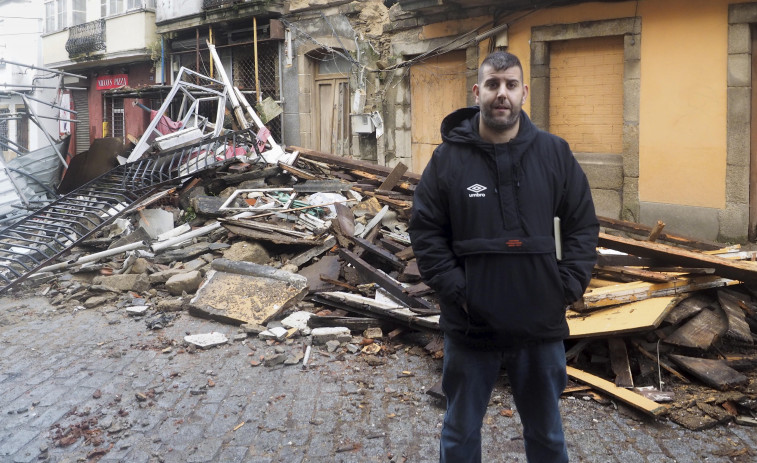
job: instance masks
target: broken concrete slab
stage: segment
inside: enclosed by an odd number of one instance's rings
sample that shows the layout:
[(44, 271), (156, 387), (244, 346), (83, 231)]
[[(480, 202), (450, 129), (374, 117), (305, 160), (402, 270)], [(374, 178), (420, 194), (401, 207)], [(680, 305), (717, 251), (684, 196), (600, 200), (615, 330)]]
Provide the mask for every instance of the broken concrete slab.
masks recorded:
[(173, 268), (153, 273), (149, 276), (149, 280), (151, 284), (160, 284), (165, 283), (172, 277), (187, 272), (186, 270), (179, 268)]
[(269, 266), (257, 264), (250, 262), (237, 262), (226, 259), (215, 259), (211, 265), (214, 270), (225, 272), (273, 279), (289, 283), (297, 287), (303, 287), (307, 285), (307, 279), (299, 275)]
[(93, 279), (93, 284), (102, 286), (109, 289), (121, 292), (132, 291), (139, 293), (145, 292), (150, 289), (150, 280), (148, 276), (144, 274), (122, 274), (120, 275), (98, 276)]
[(208, 273), (204, 284), (198, 289), (196, 296), (190, 301), (190, 312), (222, 321), (238, 324), (247, 323), (264, 324), (292, 305), (297, 303), (305, 296), (307, 289), (307, 281), (304, 277), (270, 267), (244, 262), (235, 262), (224, 259), (218, 259), (212, 263), (213, 270)]
[(188, 343), (196, 346), (202, 348), (206, 348), (227, 343), (228, 339), (223, 333), (217, 332), (209, 332), (211, 333), (206, 333), (194, 335), (189, 335), (184, 337), (184, 341)]
[(273, 327), (261, 332), (257, 335), (262, 339), (269, 339), (274, 340), (281, 341), (285, 339), (288, 332), (286, 328), (276, 326), (278, 327)]
[(201, 272), (195, 270), (174, 275), (167, 280), (165, 284), (167, 291), (172, 295), (177, 296), (184, 293), (191, 294), (195, 293), (202, 283), (203, 277)]
[(329, 341), (349, 342), (352, 338), (349, 328), (343, 327), (320, 327), (312, 329), (311, 334), (313, 344), (325, 344)]
[(314, 314), (310, 312), (304, 311), (297, 311), (292, 314), (281, 320), (282, 325), (286, 328), (295, 328), (304, 335), (309, 335), (311, 331), (310, 327), (308, 325), (308, 321)]

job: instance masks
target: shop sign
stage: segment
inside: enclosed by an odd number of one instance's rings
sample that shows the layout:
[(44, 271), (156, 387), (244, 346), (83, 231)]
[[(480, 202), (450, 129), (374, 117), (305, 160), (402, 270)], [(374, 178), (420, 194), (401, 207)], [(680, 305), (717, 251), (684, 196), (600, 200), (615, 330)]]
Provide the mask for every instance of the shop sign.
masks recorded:
[(96, 82), (96, 90), (104, 90), (116, 88), (128, 85), (128, 74), (117, 74), (115, 75), (106, 75), (97, 77)]

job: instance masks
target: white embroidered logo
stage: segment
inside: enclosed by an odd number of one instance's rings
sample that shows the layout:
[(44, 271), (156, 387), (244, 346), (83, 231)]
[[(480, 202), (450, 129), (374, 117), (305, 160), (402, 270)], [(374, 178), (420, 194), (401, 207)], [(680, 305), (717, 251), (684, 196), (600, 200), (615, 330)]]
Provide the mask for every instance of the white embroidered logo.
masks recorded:
[(486, 195), (482, 192), (487, 189), (485, 186), (479, 184), (475, 184), (470, 186), (466, 189), (472, 192), (469, 196), (469, 197), (473, 198), (474, 197), (485, 197)]

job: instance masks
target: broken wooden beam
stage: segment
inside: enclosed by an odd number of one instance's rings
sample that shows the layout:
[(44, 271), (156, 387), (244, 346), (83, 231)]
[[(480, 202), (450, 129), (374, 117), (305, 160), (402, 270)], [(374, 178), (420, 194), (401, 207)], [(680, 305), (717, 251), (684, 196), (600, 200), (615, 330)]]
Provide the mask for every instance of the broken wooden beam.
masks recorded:
[(370, 298), (352, 293), (340, 292), (324, 292), (314, 295), (312, 299), (314, 302), (363, 315), (375, 317), (387, 321), (391, 321), (415, 329), (439, 333), (438, 315), (426, 316), (421, 316), (406, 308), (381, 302)]
[(724, 361), (720, 360), (690, 357), (679, 355), (671, 354), (670, 358), (685, 370), (706, 384), (719, 390), (725, 390), (748, 383), (749, 379), (744, 375), (728, 366)]
[(686, 267), (709, 267), (714, 268), (717, 275), (727, 278), (741, 281), (747, 283), (757, 283), (757, 263), (746, 261), (736, 261), (709, 255), (659, 243), (653, 243), (614, 236), (604, 233), (599, 233), (599, 246), (613, 249), (642, 257), (648, 257), (657, 259), (667, 262), (671, 265), (678, 265)]
[[(652, 234), (653, 228), (641, 224), (605, 217), (597, 216), (601, 227), (609, 228), (619, 231), (636, 234), (648, 237)], [(714, 242), (687, 237), (683, 236), (664, 233), (659, 233), (656, 239), (670, 242), (678, 245), (701, 250), (713, 250), (722, 248), (721, 244)]]
[(724, 335), (729, 338), (748, 343), (748, 344), (754, 344), (750, 327), (746, 321), (746, 317), (745, 313), (739, 305), (739, 300), (733, 295), (723, 291), (718, 291), (718, 299), (721, 306), (726, 315), (728, 322), (728, 326)]
[(701, 310), (698, 314), (690, 319), (663, 340), (666, 344), (699, 349), (705, 351), (709, 349), (726, 331), (728, 327), (726, 318), (720, 309), (711, 310), (706, 308)]
[[(288, 149), (294, 151), (299, 151), (301, 157), (308, 158), (317, 161), (339, 166), (350, 169), (361, 169), (371, 173), (386, 176), (391, 173), (392, 168), (381, 166), (371, 162), (367, 161), (356, 160), (314, 150), (295, 146), (289, 146)], [(410, 172), (406, 172), (402, 175), (402, 179), (406, 179), (416, 184), (420, 179), (420, 175)]]
[(612, 370), (615, 375), (615, 385), (619, 387), (628, 388), (634, 387), (633, 378), (631, 374), (630, 365), (625, 342), (622, 338), (608, 338), (608, 346), (610, 354), (610, 361)]
[(663, 283), (653, 283), (637, 281), (593, 288), (585, 293), (581, 300), (574, 303), (571, 308), (578, 312), (587, 312), (601, 308), (658, 297), (678, 295), (706, 289), (738, 284), (738, 281), (716, 276), (699, 276), (695, 277), (679, 277), (675, 280)]
[(344, 260), (356, 268), (358, 272), (364, 278), (377, 284), (386, 290), (393, 296), (405, 304), (412, 310), (417, 313), (425, 315), (435, 315), (441, 313), (436, 306), (422, 298), (416, 298), (407, 294), (403, 287), (386, 274), (373, 267), (354, 253), (345, 249), (340, 249), (340, 254)]
[(656, 417), (662, 416), (668, 412), (668, 407), (657, 403), (641, 395), (624, 388), (617, 387), (613, 383), (581, 370), (568, 366), (567, 369), (568, 376), (582, 383), (587, 384), (612, 397), (626, 404), (651, 416)]
[(399, 162), (391, 171), (387, 176), (383, 183), (377, 188), (380, 190), (392, 190), (397, 184), (408, 169), (406, 165), (401, 162)]
[(367, 253), (377, 258), (398, 270), (402, 270), (405, 266), (405, 263), (390, 252), (381, 247), (377, 246), (362, 238), (358, 237), (351, 237), (351, 239)]

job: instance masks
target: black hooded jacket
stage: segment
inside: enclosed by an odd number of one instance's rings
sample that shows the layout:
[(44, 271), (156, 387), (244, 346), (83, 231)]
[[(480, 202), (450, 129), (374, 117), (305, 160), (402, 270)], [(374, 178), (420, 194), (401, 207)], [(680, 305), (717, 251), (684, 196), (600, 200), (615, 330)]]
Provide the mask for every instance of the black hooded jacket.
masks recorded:
[[(479, 107), (470, 107), (455, 111), (444, 119), (442, 126), (443, 143), (437, 147), (416, 188), (409, 229), (412, 245), (423, 280), (440, 295), (441, 315), (440, 324), (445, 334), (478, 349), (501, 349), (525, 344), (564, 339), (569, 333), (565, 315), (566, 306), (580, 298), (588, 285), (595, 262), (599, 226), (586, 177), (565, 140), (538, 129), (522, 111), (518, 135), (506, 144), (492, 144), (481, 139), (478, 132)], [(562, 260), (557, 260), (554, 233), (554, 216), (561, 219)]]

